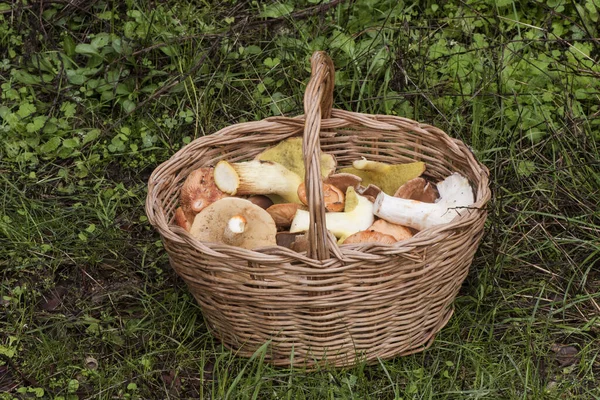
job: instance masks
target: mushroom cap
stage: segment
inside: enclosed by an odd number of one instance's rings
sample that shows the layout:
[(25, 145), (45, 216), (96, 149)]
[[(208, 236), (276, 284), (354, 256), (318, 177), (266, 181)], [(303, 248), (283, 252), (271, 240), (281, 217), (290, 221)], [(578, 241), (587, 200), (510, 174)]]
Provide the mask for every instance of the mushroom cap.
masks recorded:
[[(281, 164), (286, 168), (300, 176), (304, 181), (305, 173), (305, 169), (303, 156), (302, 141), (302, 137), (293, 137), (282, 141), (276, 145), (268, 148), (256, 156), (256, 160), (271, 161)], [(321, 168), (321, 176), (324, 178), (329, 176), (335, 171), (337, 164), (335, 157), (330, 154), (321, 152), (320, 162)]]
[(213, 167), (202, 167), (191, 172), (185, 180), (180, 193), (180, 204), (187, 221), (193, 221), (197, 213), (201, 211), (206, 207), (216, 201), (228, 195), (219, 190), (214, 181)]
[[(335, 186), (329, 184), (323, 183), (323, 195), (325, 206), (325, 210), (333, 212), (340, 212), (344, 210), (345, 200), (344, 192), (343, 192)], [(307, 195), (305, 183), (303, 181), (298, 188), (298, 196), (300, 200), (303, 204), (308, 205)]]
[(377, 197), (382, 190), (377, 186), (372, 184), (370, 184), (366, 187), (360, 186), (356, 193), (358, 193), (363, 196), (367, 197), (370, 201), (374, 202), (376, 197)]
[(375, 185), (387, 194), (392, 195), (400, 186), (408, 181), (421, 175), (425, 170), (426, 166), (424, 162), (414, 162), (402, 164), (389, 164), (366, 160), (355, 160), (352, 167), (339, 169), (339, 173), (349, 173), (359, 176), (362, 180), (361, 184), (364, 186)]
[(379, 232), (371, 230), (363, 230), (365, 231), (360, 231), (349, 236), (341, 243), (344, 244), (348, 244), (371, 243), (392, 244), (396, 242), (396, 240), (393, 236)]
[(277, 227), (285, 228), (290, 227), (293, 219), (298, 209), (304, 210), (308, 209), (304, 206), (297, 203), (282, 203), (280, 204), (275, 204), (267, 208), (267, 213), (271, 216), (275, 223)]
[(331, 175), (324, 180), (324, 183), (332, 185), (342, 191), (342, 193), (346, 193), (348, 187), (351, 186), (358, 189), (362, 180), (363, 179), (353, 174), (347, 173), (337, 173)]
[(276, 228), (275, 223), (269, 213), (260, 207), (245, 199), (233, 197), (227, 197), (216, 201), (197, 214), (191, 227), (190, 234), (201, 241), (229, 244), (225, 235), (230, 219), (236, 216), (242, 216), (247, 222), (243, 233), (240, 233), (239, 242), (238, 246), (247, 249), (254, 249), (260, 247), (276, 245)]
[(308, 241), (304, 232), (291, 233), (286, 231), (277, 233), (277, 245), (288, 248), (297, 252), (302, 252), (307, 250), (308, 246)]
[(413, 236), (413, 232), (409, 228), (402, 225), (394, 224), (382, 219), (377, 219), (368, 229), (374, 231), (394, 237), (396, 241), (399, 241), (407, 239)]
[(394, 197), (402, 198), (411, 200), (415, 200), (428, 203), (435, 203), (439, 196), (439, 194), (436, 185), (428, 181), (421, 177), (417, 177), (405, 183), (394, 193)]
[(175, 223), (182, 228), (189, 232), (191, 225), (189, 221), (187, 219), (181, 207), (178, 207), (175, 212)]
[(248, 200), (266, 210), (268, 208), (274, 204), (274, 202), (268, 197), (264, 195), (253, 195), (247, 198)]

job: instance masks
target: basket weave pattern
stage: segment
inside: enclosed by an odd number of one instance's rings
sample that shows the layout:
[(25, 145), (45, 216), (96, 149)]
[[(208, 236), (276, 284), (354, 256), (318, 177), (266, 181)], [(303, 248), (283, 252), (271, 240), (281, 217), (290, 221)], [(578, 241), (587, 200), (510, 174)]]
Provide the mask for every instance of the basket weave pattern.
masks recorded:
[[(276, 365), (305, 365), (309, 367), (324, 363), (345, 367), (363, 359), (369, 362), (422, 351), (432, 343), (435, 335), (447, 322), (453, 312), (452, 303), (467, 273), (482, 235), (486, 216), (485, 205), (490, 198), (487, 169), (478, 162), (463, 143), (450, 137), (438, 128), (401, 117), (357, 113), (333, 109), (333, 64), (326, 54), (317, 51), (311, 59), (312, 73), (304, 98), (305, 114), (294, 118), (277, 117), (229, 126), (211, 135), (197, 139), (184, 147), (154, 171), (149, 181), (146, 211), (150, 222), (160, 233), (172, 267), (185, 282), (201, 308), (211, 333), (241, 356), (250, 356), (265, 342), (270, 341), (266, 360)], [(301, 135), (303, 139), (307, 189), (311, 227), (308, 234), (310, 248), (307, 252), (297, 253), (284, 247), (274, 246), (253, 251), (218, 243), (199, 242), (173, 222), (181, 187), (188, 174), (197, 168), (216, 164), (219, 160), (245, 161), (285, 139)], [(423, 230), (410, 239), (390, 245), (364, 244), (336, 246), (335, 239), (325, 229), (318, 149), (336, 156), (338, 167), (350, 166), (359, 157), (390, 163), (425, 162), (427, 166), (425, 176), (435, 182), (457, 171), (468, 178), (476, 193), (476, 203), (450, 223)]]

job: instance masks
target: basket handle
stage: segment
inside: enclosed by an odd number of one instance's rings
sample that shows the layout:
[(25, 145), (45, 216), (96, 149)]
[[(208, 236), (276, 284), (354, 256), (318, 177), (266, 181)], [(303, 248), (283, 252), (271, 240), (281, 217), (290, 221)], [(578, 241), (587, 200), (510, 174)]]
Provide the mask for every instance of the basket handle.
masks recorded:
[(324, 260), (329, 258), (330, 245), (336, 245), (328, 233), (325, 223), (325, 211), (320, 162), (320, 141), (321, 119), (330, 119), (333, 103), (334, 76), (335, 72), (333, 61), (324, 51), (316, 51), (311, 58), (311, 65), (312, 73), (304, 95), (304, 103), (305, 119), (303, 139), (303, 153), (305, 168), (305, 184), (309, 209), (310, 223), (307, 237), (309, 245), (307, 256), (313, 259)]

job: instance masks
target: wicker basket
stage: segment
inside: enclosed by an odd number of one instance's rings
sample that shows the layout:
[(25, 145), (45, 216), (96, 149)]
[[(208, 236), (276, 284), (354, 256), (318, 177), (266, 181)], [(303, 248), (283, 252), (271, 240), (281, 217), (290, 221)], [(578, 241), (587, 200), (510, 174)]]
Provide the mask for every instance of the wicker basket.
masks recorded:
[[(301, 365), (311, 368), (321, 365), (348, 366), (364, 360), (368, 362), (419, 352), (431, 345), (435, 335), (448, 321), (453, 311), (453, 301), (466, 275), (483, 232), (486, 216), (485, 205), (490, 198), (488, 171), (462, 142), (451, 138), (438, 128), (400, 117), (364, 114), (332, 109), (334, 73), (332, 61), (324, 52), (316, 52), (311, 59), (312, 73), (304, 98), (305, 114), (294, 118), (277, 117), (229, 126), (211, 135), (194, 140), (157, 168), (149, 179), (146, 211), (150, 222), (160, 233), (172, 266), (185, 282), (200, 305), (211, 333), (239, 355), (249, 357), (265, 343), (269, 343), (265, 360), (276, 365)], [(199, 242), (173, 222), (181, 187), (188, 174), (199, 167), (214, 165), (220, 160), (237, 161), (247, 160), (284, 139), (302, 135), (311, 226), (308, 251), (300, 254), (278, 245), (254, 251), (218, 243)], [(323, 198), (320, 183), (319, 149), (336, 156), (340, 168), (361, 157), (391, 163), (423, 161), (428, 165), (425, 176), (437, 182), (455, 171), (469, 178), (476, 194), (476, 204), (449, 223), (421, 231), (410, 239), (391, 245), (362, 244), (339, 246), (325, 228)]]

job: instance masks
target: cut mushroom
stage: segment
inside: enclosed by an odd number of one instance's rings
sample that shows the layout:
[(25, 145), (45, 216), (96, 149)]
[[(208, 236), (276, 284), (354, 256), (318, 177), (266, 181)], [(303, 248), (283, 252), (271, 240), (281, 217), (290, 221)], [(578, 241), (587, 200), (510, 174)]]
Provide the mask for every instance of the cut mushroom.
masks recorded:
[(273, 219), (275, 223), (278, 228), (288, 228), (291, 224), (294, 217), (298, 209), (307, 210), (306, 206), (296, 203), (283, 203), (281, 204), (275, 204), (271, 206), (266, 210)]
[(428, 203), (435, 203), (439, 196), (438, 190), (434, 184), (421, 177), (417, 177), (407, 182), (403, 185), (394, 193), (394, 197), (420, 201)]
[(197, 214), (191, 227), (190, 234), (201, 241), (220, 243), (251, 249), (267, 246), (276, 245), (276, 228), (275, 223), (271, 217), (265, 210), (245, 199), (231, 197), (227, 197), (213, 203)]
[(373, 211), (379, 217), (393, 223), (410, 227), (419, 230), (450, 222), (462, 212), (468, 212), (460, 209), (470, 206), (474, 203), (474, 196), (473, 191), (467, 179), (458, 173), (454, 173), (436, 185), (439, 192), (440, 198), (437, 203), (427, 203), (419, 201), (399, 198), (390, 196), (382, 192), (378, 196), (374, 204)]
[(355, 175), (347, 173), (336, 173), (338, 174), (333, 174), (328, 177), (324, 180), (324, 183), (332, 185), (339, 189), (342, 193), (346, 193), (348, 187), (352, 186), (355, 190), (358, 189), (362, 180), (361, 178)]
[(180, 194), (180, 205), (188, 221), (193, 221), (196, 214), (212, 203), (222, 198), (227, 197), (227, 194), (223, 193), (215, 184), (214, 177), (214, 168), (210, 167), (202, 167), (191, 172), (184, 182)]
[[(344, 212), (333, 212), (325, 214), (326, 227), (332, 234), (338, 238), (349, 236), (361, 230), (367, 229), (374, 222), (373, 209), (373, 204), (366, 198), (357, 194), (352, 187), (349, 187), (346, 194), (346, 199)], [(310, 219), (308, 211), (298, 210), (293, 220), (290, 228), (290, 232), (298, 232), (307, 231), (309, 227)]]
[(341, 173), (348, 173), (359, 176), (362, 180), (361, 185), (366, 186), (372, 184), (378, 187), (387, 194), (391, 195), (402, 185), (408, 181), (421, 175), (425, 170), (425, 163), (421, 162), (414, 162), (410, 163), (393, 165), (380, 162), (371, 161), (364, 159), (354, 161), (352, 168), (344, 168), (339, 171)]
[[(275, 146), (268, 148), (256, 157), (257, 160), (270, 161), (281, 164), (289, 170), (297, 174), (303, 181), (305, 176), (305, 168), (303, 154), (302, 137), (293, 137), (280, 142)], [(320, 164), (321, 168), (321, 176), (325, 178), (332, 174), (336, 169), (337, 163), (333, 155), (321, 152)]]
[[(329, 184), (323, 183), (323, 196), (326, 210), (332, 212), (340, 212), (344, 210), (344, 193), (334, 186)], [(298, 196), (300, 200), (303, 204), (308, 205), (308, 202), (305, 184), (304, 182), (299, 185), (298, 191)]]
[(297, 193), (298, 187), (302, 183), (302, 179), (295, 173), (287, 169), (282, 165), (274, 162), (268, 161), (253, 160), (248, 162), (232, 163), (225, 161), (221, 161), (215, 166), (214, 177), (216, 186), (225, 193), (232, 195), (276, 194), (282, 197), (286, 202), (295, 203), (300, 203)]

